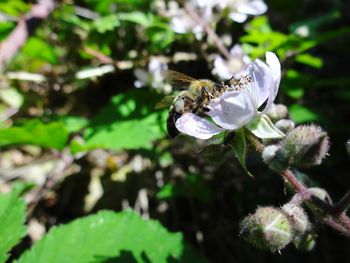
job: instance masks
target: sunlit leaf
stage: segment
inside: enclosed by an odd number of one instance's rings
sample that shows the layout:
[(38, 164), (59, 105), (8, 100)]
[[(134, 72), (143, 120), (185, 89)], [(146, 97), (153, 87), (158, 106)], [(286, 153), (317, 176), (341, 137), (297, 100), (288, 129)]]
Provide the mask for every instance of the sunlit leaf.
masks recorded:
[(8, 257), (8, 253), (11, 249), (14, 246), (23, 238), (26, 233), (26, 230), (24, 226), (25, 218), (25, 203), (18, 197), (19, 191), (14, 191), (8, 194), (4, 194), (0, 195), (0, 258), (0, 262), (5, 262)]
[(108, 16), (107, 16), (96, 19), (93, 23), (94, 23), (94, 26), (98, 32), (103, 34), (104, 33), (108, 31), (112, 31), (113, 30), (120, 25), (117, 15), (113, 14)]
[(145, 220), (133, 212), (130, 211), (117, 213), (113, 212), (103, 211), (97, 214), (76, 220), (68, 224), (52, 228), (48, 234), (41, 240), (34, 244), (31, 250), (24, 253), (17, 262), (22, 263), (30, 263), (34, 262), (39, 263), (53, 263), (100, 262), (155, 262), (159, 263), (166, 262), (173, 260), (181, 262), (204, 262), (190, 250), (184, 242), (181, 234), (168, 232), (160, 223), (152, 220)]
[(15, 126), (3, 129), (0, 129), (0, 146), (10, 145), (17, 144), (29, 144), (38, 145), (46, 148), (50, 148), (63, 149), (68, 139), (68, 132), (64, 124), (59, 122), (52, 122), (47, 124), (43, 123), (38, 120), (32, 120), (26, 122), (21, 126)]
[(104, 148), (117, 150), (126, 149), (137, 149), (141, 148), (150, 149), (154, 140), (164, 137), (166, 131), (165, 127), (167, 115), (167, 111), (154, 111), (154, 105), (161, 99), (160, 95), (144, 90), (134, 90), (129, 92), (113, 97), (110, 104), (105, 107), (95, 118), (88, 127), (84, 135), (85, 143), (81, 148), (84, 149)]
[(27, 41), (25, 45), (21, 51), (24, 55), (30, 58), (34, 58), (42, 60), (48, 62), (52, 64), (56, 64), (57, 62), (57, 56), (55, 51), (52, 45), (49, 44), (49, 43), (42, 39), (37, 37), (32, 37), (27, 40)]
[(296, 61), (303, 64), (316, 68), (321, 68), (323, 65), (323, 60), (320, 58), (315, 57), (309, 54), (301, 54), (297, 56), (296, 57)]

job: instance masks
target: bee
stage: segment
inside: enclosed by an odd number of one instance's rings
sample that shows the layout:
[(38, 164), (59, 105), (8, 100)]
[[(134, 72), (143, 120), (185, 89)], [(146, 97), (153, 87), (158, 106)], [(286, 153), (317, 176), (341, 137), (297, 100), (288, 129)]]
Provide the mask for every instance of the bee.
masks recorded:
[(170, 137), (173, 138), (180, 134), (175, 125), (176, 121), (185, 113), (193, 113), (200, 116), (209, 110), (207, 106), (211, 99), (216, 98), (231, 87), (235, 80), (231, 79), (226, 83), (223, 82), (219, 83), (206, 79), (196, 79), (179, 72), (169, 70), (164, 73), (166, 79), (170, 81), (171, 84), (179, 87), (183, 90), (178, 95), (174, 96), (167, 96), (156, 105), (156, 109), (170, 106), (167, 122), (167, 130)]

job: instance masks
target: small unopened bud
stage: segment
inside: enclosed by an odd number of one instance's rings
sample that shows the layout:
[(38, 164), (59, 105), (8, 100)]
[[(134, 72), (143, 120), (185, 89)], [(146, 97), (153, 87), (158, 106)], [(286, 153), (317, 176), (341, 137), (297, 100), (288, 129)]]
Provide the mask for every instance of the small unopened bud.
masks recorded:
[(297, 250), (307, 252), (312, 251), (316, 244), (316, 237), (315, 235), (311, 233), (308, 233), (304, 235), (296, 238), (293, 241), (294, 244), (297, 249)]
[(256, 210), (255, 214), (247, 216), (241, 223), (240, 228), (240, 233), (246, 241), (257, 247), (257, 248), (269, 250), (273, 252), (283, 249), (286, 245), (290, 243), (293, 237), (293, 232), (289, 222), (287, 218), (279, 209), (272, 207), (263, 207)]
[(323, 131), (320, 127), (313, 125), (303, 125), (297, 127), (288, 133), (282, 142), (282, 149), (290, 161), (291, 164), (302, 167), (306, 167), (315, 165), (319, 165), (328, 153), (329, 145), (329, 139), (327, 133)]
[(294, 232), (295, 237), (296, 236), (302, 236), (310, 227), (310, 223), (306, 214), (302, 207), (289, 203), (288, 203), (284, 205), (283, 205), (281, 209), (283, 213), (284, 212), (287, 217)]
[(311, 187), (313, 188), (308, 188), (308, 189), (313, 195), (326, 202), (330, 204), (332, 204), (332, 200), (330, 196), (326, 190), (321, 188), (315, 187)]
[(266, 147), (265, 148), (262, 154), (263, 161), (268, 165), (270, 169), (275, 171), (278, 172), (285, 170), (288, 166), (288, 161), (281, 149), (282, 148), (278, 145), (270, 145)]
[(295, 123), (291, 120), (287, 119), (282, 119), (278, 121), (275, 124), (276, 127), (284, 133), (286, 134), (291, 131), (295, 127)]
[(288, 110), (286, 106), (282, 104), (272, 104), (268, 112), (267, 113), (268, 117), (274, 122), (275, 122), (279, 120), (287, 118), (288, 114)]

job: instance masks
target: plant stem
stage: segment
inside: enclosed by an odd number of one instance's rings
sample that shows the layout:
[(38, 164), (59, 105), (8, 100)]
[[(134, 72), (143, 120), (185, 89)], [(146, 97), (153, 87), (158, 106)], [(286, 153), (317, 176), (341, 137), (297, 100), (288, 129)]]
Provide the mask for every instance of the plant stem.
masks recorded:
[(334, 206), (329, 204), (315, 196), (301, 183), (300, 183), (291, 170), (287, 169), (281, 173), (282, 178), (291, 185), (296, 192), (296, 195), (292, 198), (291, 202), (298, 204), (308, 201), (313, 205), (320, 209), (323, 213), (325, 217), (323, 221), (329, 226), (348, 237), (350, 237), (350, 218), (343, 212), (349, 204), (349, 192)]
[(208, 36), (215, 44), (218, 49), (227, 60), (229, 60), (231, 56), (229, 52), (221, 40), (215, 32), (206, 21), (203, 20), (197, 13), (192, 5), (188, 3), (186, 3), (184, 8), (187, 13), (194, 21), (198, 23), (203, 27), (206, 32)]
[(334, 212), (335, 214), (339, 214), (345, 211), (349, 208), (350, 204), (350, 189), (341, 199), (339, 202), (334, 205)]

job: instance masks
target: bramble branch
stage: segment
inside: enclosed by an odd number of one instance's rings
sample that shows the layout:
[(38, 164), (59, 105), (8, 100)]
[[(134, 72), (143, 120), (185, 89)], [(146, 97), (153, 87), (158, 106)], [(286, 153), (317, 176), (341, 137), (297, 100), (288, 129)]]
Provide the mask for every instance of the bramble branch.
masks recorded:
[(18, 51), (25, 43), (27, 39), (35, 30), (42, 21), (47, 18), (54, 8), (54, 0), (41, 0), (38, 4), (34, 5), (30, 12), (23, 17), (20, 18), (18, 24), (8, 37), (0, 44), (0, 71), (2, 71), (7, 63), (15, 56)]
[(201, 25), (202, 25), (208, 36), (215, 44), (218, 49), (226, 59), (230, 59), (230, 54), (229, 52), (221, 40), (215, 32), (206, 21), (203, 20), (197, 13), (192, 5), (188, 3), (186, 3), (184, 9), (185, 7), (185, 10), (188, 14), (193, 20)]

